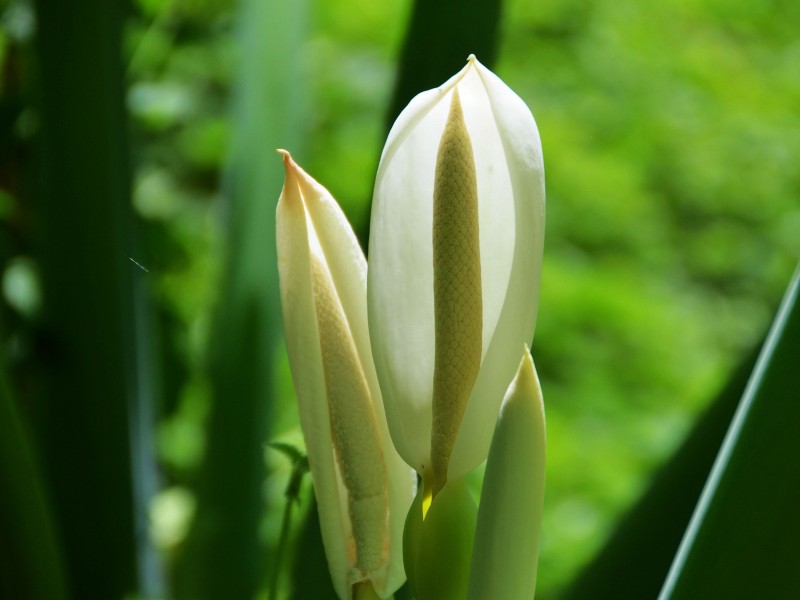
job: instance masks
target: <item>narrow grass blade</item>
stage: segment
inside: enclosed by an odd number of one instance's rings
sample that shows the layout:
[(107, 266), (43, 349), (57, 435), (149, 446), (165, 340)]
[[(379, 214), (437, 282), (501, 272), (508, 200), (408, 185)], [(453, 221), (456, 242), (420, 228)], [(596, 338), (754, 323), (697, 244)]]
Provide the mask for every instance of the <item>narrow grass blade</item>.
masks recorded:
[(766, 341), (660, 595), (660, 600), (674, 600), (687, 598), (800, 598), (800, 509), (800, 470), (797, 465), (800, 453), (800, 388), (797, 371), (800, 364), (800, 272), (799, 268), (788, 289)]
[(290, 599), (295, 600), (336, 600), (337, 596), (334, 589), (323, 547), (322, 538), (316, 502), (313, 491), (310, 487), (305, 490), (303, 495), (309, 498), (304, 507), (304, 512), (297, 536), (296, 546), (291, 577), (291, 592)]
[(624, 515), (606, 544), (570, 585), (564, 596), (565, 600), (588, 600), (600, 597), (612, 597), (618, 600), (637, 600), (656, 597), (663, 583), (742, 394), (755, 364), (757, 354), (755, 350), (742, 362), (724, 388), (697, 422), (683, 444), (656, 474), (640, 500)]
[(297, 61), (305, 16), (305, 1), (242, 0), (238, 20), (238, 71), (234, 88), (233, 121), (233, 144), (224, 184), (226, 199), (226, 259), (211, 345), (210, 364), (213, 395), (205, 457), (198, 487), (198, 512), (179, 571), (179, 597), (196, 599), (252, 599), (269, 569), (259, 531), (264, 504), (263, 488), (265, 477), (264, 448), (269, 439), (268, 427), (273, 388), (273, 357), (280, 330), (275, 239), (275, 210), (283, 179), (282, 165), (275, 148), (298, 148), (301, 99)]
[(61, 600), (66, 598), (61, 560), (52, 527), (52, 520), (48, 503), (43, 491), (39, 470), (32, 454), (27, 434), (20, 419), (5, 380), (4, 374), (0, 372), (0, 488), (3, 492), (0, 504), (0, 598), (23, 598), (29, 600)]

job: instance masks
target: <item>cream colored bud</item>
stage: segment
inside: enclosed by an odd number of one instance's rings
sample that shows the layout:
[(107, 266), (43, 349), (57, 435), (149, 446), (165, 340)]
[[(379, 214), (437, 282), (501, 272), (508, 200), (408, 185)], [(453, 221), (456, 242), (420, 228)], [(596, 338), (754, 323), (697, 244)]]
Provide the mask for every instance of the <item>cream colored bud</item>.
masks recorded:
[(405, 579), (402, 561), (402, 532), (404, 520), (413, 497), (414, 478), (391, 444), (371, 353), (366, 314), (366, 262), (350, 226), (332, 196), (293, 162), (288, 153), (284, 153), (286, 179), (277, 210), (277, 242), (281, 297), (286, 341), (318, 507), (322, 536), (334, 586), (340, 598), (350, 600), (355, 590), (373, 590), (381, 598), (390, 597)]
[(518, 365), (520, 348), (532, 341), (537, 310), (544, 234), (545, 195), (541, 144), (534, 118), (522, 100), (472, 55), (463, 70), (440, 87), (417, 95), (403, 111), (392, 128), (383, 151), (375, 185), (371, 226), (368, 304), (372, 348), (393, 442), (406, 462), (435, 482), (435, 490), (485, 461), (500, 403)]

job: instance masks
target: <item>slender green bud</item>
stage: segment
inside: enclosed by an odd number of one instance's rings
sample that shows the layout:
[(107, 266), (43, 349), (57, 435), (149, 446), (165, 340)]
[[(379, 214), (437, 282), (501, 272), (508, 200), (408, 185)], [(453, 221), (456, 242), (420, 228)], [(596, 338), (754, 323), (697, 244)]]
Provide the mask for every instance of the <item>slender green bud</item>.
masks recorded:
[(468, 600), (502, 599), (507, 600), (531, 600), (535, 592), (544, 494), (546, 441), (544, 406), (539, 382), (531, 355), (526, 347), (516, 375), (505, 396), (496, 427), (486, 468), (477, 526)]

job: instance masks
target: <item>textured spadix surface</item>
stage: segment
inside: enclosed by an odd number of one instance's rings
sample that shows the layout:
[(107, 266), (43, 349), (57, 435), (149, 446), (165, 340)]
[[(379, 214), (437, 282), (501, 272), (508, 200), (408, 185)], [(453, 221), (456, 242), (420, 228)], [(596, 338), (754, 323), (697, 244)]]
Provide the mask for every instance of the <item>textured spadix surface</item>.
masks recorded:
[(398, 455), (391, 443), (371, 354), (366, 315), (366, 262), (349, 224), (331, 195), (284, 154), (286, 179), (277, 210), (277, 242), (281, 294), (286, 342), (318, 505), (323, 540), (335, 589), (342, 600), (351, 598), (354, 583), (369, 580), (380, 597), (389, 597), (405, 580), (402, 562), (402, 528), (413, 494), (413, 474)]
[[(436, 327), (434, 292), (434, 190), (437, 178), (437, 157), (456, 88), (460, 99), (464, 127), (471, 146), (477, 195), (478, 254), (475, 272), (479, 273), (480, 303), (464, 309), (479, 311), (479, 366), (474, 382), (469, 382), (468, 399), (455, 432), (448, 458), (447, 478), (455, 478), (478, 465), (486, 458), (500, 402), (517, 368), (520, 348), (532, 340), (538, 301), (545, 214), (544, 178), (541, 145), (535, 121), (525, 103), (496, 76), (471, 57), (464, 69), (440, 87), (417, 95), (397, 119), (384, 146), (375, 186), (371, 227), (368, 299), (371, 342), (392, 438), (401, 456), (421, 473), (432, 469), (433, 408), (436, 346), (448, 346), (435, 336), (447, 334), (448, 327)], [(449, 210), (456, 217), (471, 204), (467, 192), (462, 209), (455, 203)], [(470, 366), (456, 363), (455, 367), (470, 372)], [(453, 354), (453, 361), (470, 360)]]

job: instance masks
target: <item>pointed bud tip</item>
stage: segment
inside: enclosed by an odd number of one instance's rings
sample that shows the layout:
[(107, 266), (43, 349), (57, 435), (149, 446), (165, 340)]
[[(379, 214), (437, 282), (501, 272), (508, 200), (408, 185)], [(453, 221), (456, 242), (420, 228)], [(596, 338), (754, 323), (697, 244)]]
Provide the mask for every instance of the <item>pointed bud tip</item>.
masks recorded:
[(302, 207), (303, 203), (299, 185), (302, 171), (292, 158), (290, 153), (284, 149), (276, 149), (276, 152), (282, 156), (285, 170), (285, 177), (283, 189), (278, 202), (279, 210), (282, 203), (291, 207)]
[(541, 390), (537, 372), (528, 345), (525, 343), (522, 357), (517, 372), (508, 389), (504, 404), (511, 402), (520, 397), (536, 399), (537, 403), (541, 404)]
[(283, 149), (276, 149), (277, 152), (282, 155), (285, 172), (284, 192), (287, 190), (287, 186), (291, 186), (296, 192), (291, 195), (290, 202), (294, 203), (296, 198), (302, 206), (320, 200), (320, 190), (324, 191), (314, 179), (301, 167), (297, 163), (288, 151)]
[(518, 375), (522, 380), (529, 381), (533, 381), (538, 380), (530, 349), (528, 345), (524, 344), (523, 349), (523, 353), (518, 370)]
[(276, 152), (282, 156), (284, 166), (288, 174), (290, 170), (295, 171), (298, 167), (291, 156), (290, 152), (284, 149), (276, 149)]

